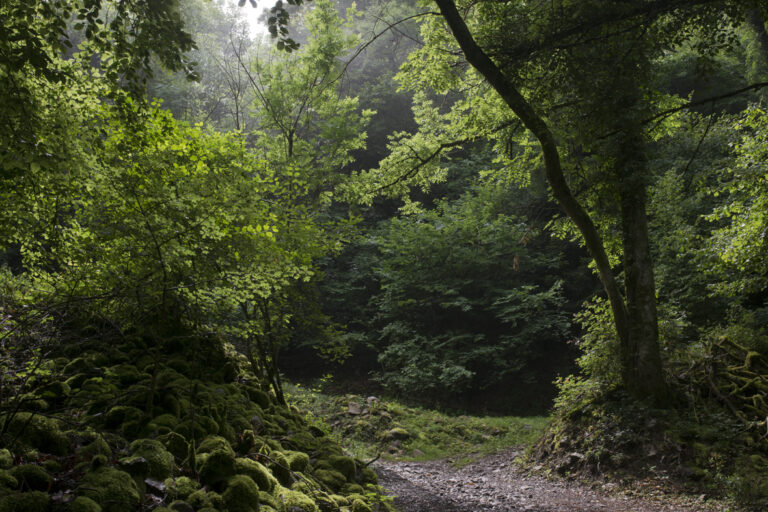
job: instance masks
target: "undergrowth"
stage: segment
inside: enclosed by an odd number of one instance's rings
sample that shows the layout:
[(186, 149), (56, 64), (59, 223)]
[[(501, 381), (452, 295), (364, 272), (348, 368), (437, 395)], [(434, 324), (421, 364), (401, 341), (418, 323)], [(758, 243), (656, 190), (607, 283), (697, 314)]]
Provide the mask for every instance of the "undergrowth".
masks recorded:
[(477, 457), (515, 446), (528, 446), (543, 433), (549, 419), (541, 416), (531, 417), (483, 417), (462, 415), (454, 416), (437, 411), (416, 407), (409, 407), (397, 401), (351, 394), (335, 396), (321, 392), (320, 386), (311, 388), (294, 384), (286, 384), (285, 388), (290, 402), (308, 413), (307, 419), (336, 438), (355, 456), (362, 459), (372, 459), (379, 456), (404, 460), (424, 460), (451, 457), (456, 464), (466, 463)]

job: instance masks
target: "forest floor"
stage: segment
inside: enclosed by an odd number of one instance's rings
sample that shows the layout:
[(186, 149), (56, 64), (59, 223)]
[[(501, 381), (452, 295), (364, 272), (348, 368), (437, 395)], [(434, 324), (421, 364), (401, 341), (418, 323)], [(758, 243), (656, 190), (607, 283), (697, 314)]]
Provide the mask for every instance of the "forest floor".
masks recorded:
[(584, 484), (532, 474), (524, 470), (513, 461), (521, 452), (521, 448), (512, 448), (493, 454), (484, 456), (459, 468), (452, 457), (429, 461), (377, 461), (374, 466), (379, 476), (379, 482), (395, 499), (395, 504), (401, 512), (472, 512), (479, 511), (498, 512), (517, 511), (540, 512), (596, 512), (669, 512), (724, 511), (731, 510), (728, 506), (706, 501), (704, 497), (675, 497), (655, 492), (651, 489), (637, 487), (634, 492), (620, 491), (613, 485), (607, 484), (601, 489), (594, 489)]

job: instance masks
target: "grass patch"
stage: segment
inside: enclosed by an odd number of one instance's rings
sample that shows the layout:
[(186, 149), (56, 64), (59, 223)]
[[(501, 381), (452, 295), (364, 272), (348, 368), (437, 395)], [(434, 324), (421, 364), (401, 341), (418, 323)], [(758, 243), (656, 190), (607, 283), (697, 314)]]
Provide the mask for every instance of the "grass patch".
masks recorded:
[(483, 417), (463, 415), (456, 416), (418, 407), (410, 407), (394, 400), (369, 400), (359, 395), (349, 395), (336, 396), (323, 393), (317, 389), (310, 389), (300, 385), (286, 384), (285, 390), (290, 402), (308, 413), (308, 420), (340, 441), (345, 448), (358, 458), (371, 459), (380, 454), (384, 457), (405, 460), (427, 460), (452, 456), (457, 464), (468, 462), (476, 457), (496, 452), (506, 448), (516, 446), (527, 447), (540, 437), (549, 422), (549, 417), (487, 416)]

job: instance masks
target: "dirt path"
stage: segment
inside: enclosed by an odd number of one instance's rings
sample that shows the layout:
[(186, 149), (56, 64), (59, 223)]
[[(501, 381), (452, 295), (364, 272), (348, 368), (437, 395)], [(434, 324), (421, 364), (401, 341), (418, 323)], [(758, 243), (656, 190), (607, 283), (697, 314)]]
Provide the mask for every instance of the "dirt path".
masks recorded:
[(621, 496), (609, 496), (580, 485), (526, 474), (511, 462), (519, 454), (513, 450), (484, 457), (473, 463), (458, 469), (452, 466), (449, 459), (425, 462), (378, 462), (375, 467), (380, 476), (380, 484), (394, 496), (396, 506), (403, 512), (476, 512), (480, 511), (497, 512), (518, 511), (541, 512), (580, 511), (627, 512), (686, 512), (723, 510), (702, 501), (694, 505), (686, 505), (668, 498), (636, 498)]

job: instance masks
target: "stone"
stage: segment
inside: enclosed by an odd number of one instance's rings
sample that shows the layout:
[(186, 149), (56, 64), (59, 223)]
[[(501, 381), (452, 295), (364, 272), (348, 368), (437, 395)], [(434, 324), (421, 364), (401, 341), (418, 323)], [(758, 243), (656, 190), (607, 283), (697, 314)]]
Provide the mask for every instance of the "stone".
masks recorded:
[(228, 480), (226, 489), (222, 495), (222, 499), (228, 512), (259, 512), (259, 489), (255, 483), (246, 475), (236, 475)]
[(130, 474), (107, 466), (103, 466), (85, 474), (78, 487), (78, 494), (89, 498), (101, 506), (103, 512), (133, 512), (138, 508), (141, 501), (141, 497), (137, 486)]
[(29, 490), (40, 491), (48, 491), (53, 483), (53, 479), (42, 467), (32, 464), (25, 464), (14, 467), (10, 472), (11, 476), (17, 480), (19, 489), (23, 491)]
[(347, 410), (347, 413), (351, 415), (361, 415), (362, 413), (362, 409), (360, 405), (358, 403), (354, 402), (349, 402)]
[(258, 462), (247, 458), (238, 458), (235, 460), (236, 470), (237, 474), (243, 474), (249, 476), (256, 484), (261, 491), (271, 492), (278, 483), (277, 479), (272, 474), (265, 466)]
[(69, 505), (69, 512), (101, 512), (102, 510), (101, 506), (97, 503), (91, 499), (84, 496), (77, 496)]

